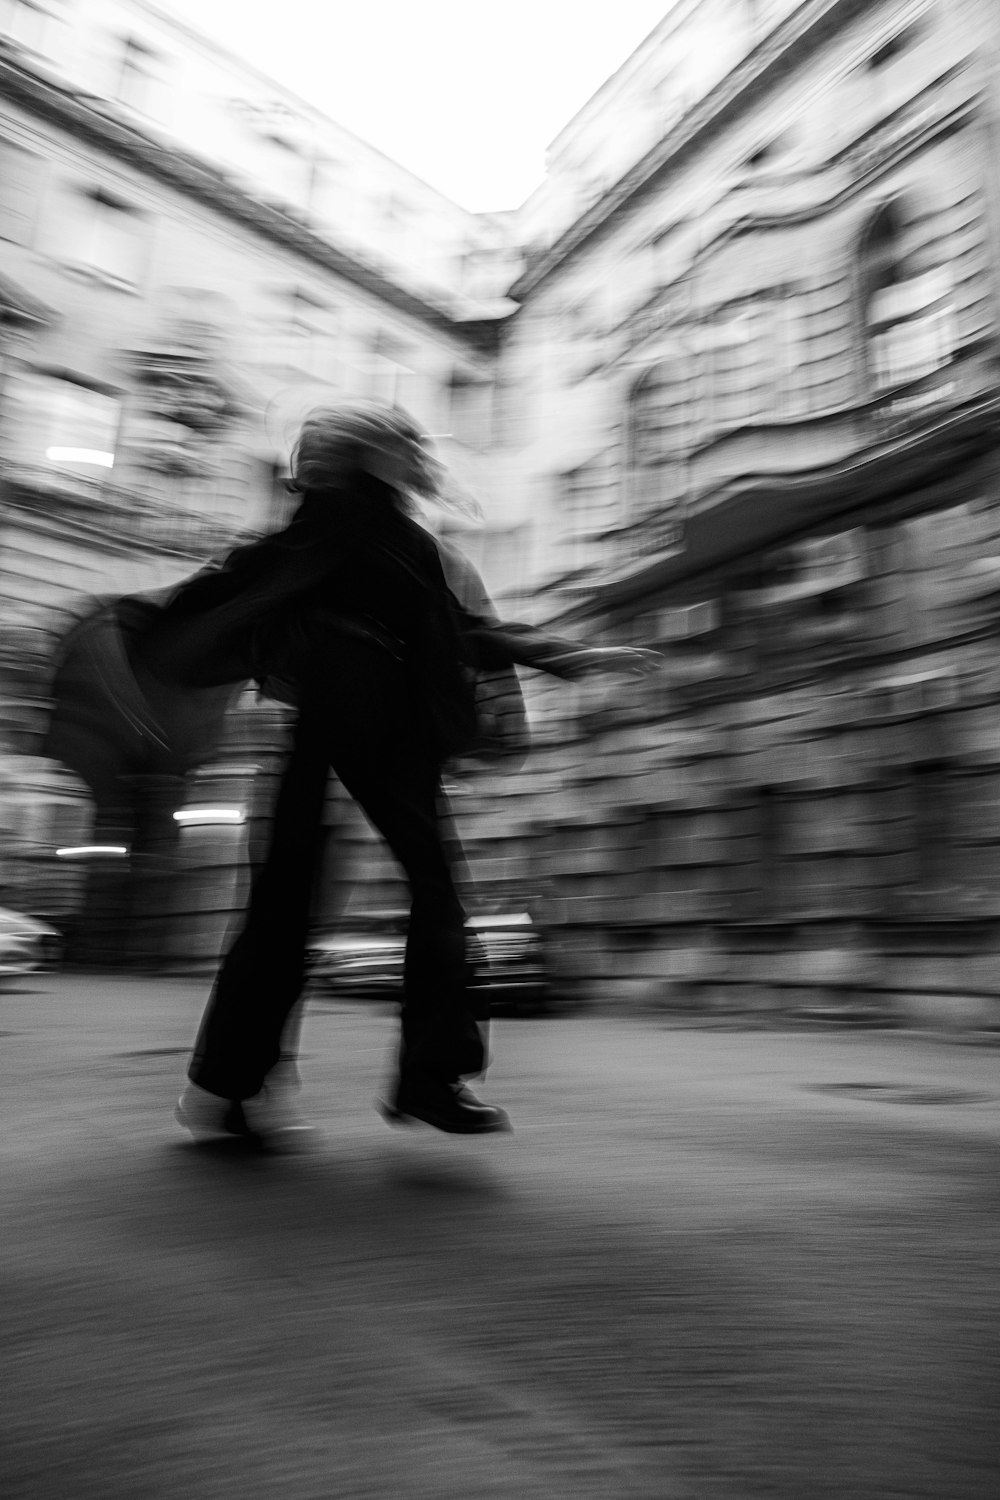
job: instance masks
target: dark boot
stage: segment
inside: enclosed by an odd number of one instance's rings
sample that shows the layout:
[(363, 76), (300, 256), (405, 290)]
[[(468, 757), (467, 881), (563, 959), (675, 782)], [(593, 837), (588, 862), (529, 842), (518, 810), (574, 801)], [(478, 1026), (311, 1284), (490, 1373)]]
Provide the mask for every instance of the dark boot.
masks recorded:
[(506, 1113), (498, 1107), (484, 1104), (460, 1081), (446, 1081), (408, 1069), (401, 1076), (391, 1103), (378, 1102), (377, 1107), (388, 1121), (396, 1123), (418, 1120), (444, 1132), (469, 1135), (512, 1131), (512, 1125)]

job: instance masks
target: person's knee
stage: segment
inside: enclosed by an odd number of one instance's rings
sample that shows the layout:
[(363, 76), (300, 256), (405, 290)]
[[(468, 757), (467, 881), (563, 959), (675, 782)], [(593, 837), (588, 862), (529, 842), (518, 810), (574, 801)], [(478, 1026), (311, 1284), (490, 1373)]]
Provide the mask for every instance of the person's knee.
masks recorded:
[(412, 906), (411, 917), (431, 917), (441, 920), (456, 921), (460, 923), (464, 920), (464, 913), (450, 876), (442, 876), (411, 883)]

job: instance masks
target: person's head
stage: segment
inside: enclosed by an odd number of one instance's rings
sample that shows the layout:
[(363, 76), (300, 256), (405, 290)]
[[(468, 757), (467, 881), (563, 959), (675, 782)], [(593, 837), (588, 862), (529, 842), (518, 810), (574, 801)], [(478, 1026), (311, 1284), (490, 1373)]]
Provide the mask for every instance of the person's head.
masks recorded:
[(401, 496), (412, 493), (431, 498), (437, 490), (439, 466), (428, 450), (419, 425), (401, 408), (373, 402), (353, 402), (315, 411), (304, 421), (291, 457), (291, 478), (294, 489), (304, 493), (343, 488), (361, 473), (372, 475)]

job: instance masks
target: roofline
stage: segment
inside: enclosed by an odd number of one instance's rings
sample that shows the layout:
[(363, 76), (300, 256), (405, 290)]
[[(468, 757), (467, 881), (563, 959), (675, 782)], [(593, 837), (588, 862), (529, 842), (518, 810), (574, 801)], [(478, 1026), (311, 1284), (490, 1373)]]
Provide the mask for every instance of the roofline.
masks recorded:
[(280, 93), (289, 101), (293, 101), (316, 119), (332, 126), (435, 195), (450, 207), (469, 218), (479, 217), (475, 211), (467, 208), (367, 139), (325, 112), (267, 72), (245, 59), (212, 36), (199, 30), (181, 18), (163, 10), (149, 0), (129, 0), (134, 7), (173, 29), (224, 59), (237, 65), (238, 69)]
[(671, 130), (559, 236), (516, 281), (507, 295), (522, 302), (587, 244), (616, 222), (622, 211), (707, 144), (756, 100), (760, 84), (771, 85), (817, 49), (838, 28), (869, 7), (870, 0), (815, 0), (812, 5), (790, 13), (682, 118)]
[(444, 310), (391, 280), (374, 266), (320, 236), (295, 217), (245, 192), (220, 170), (178, 148), (159, 142), (127, 121), (115, 119), (94, 106), (105, 102), (94, 96), (82, 97), (61, 83), (38, 74), (9, 57), (0, 55), (0, 96), (127, 161), (172, 188), (177, 189), (344, 279), (402, 312), (482, 352), (488, 352), (493, 340), (482, 336), (487, 322), (452, 319)]
[(562, 138), (580, 119), (594, 102), (612, 87), (626, 68), (658, 33), (666, 34), (682, 24), (688, 17), (704, 0), (687, 0), (687, 13), (678, 19), (677, 11), (686, 0), (674, 0), (672, 5), (629, 52), (616, 69), (606, 77), (569, 118), (547, 144), (546, 151), (551, 152)]

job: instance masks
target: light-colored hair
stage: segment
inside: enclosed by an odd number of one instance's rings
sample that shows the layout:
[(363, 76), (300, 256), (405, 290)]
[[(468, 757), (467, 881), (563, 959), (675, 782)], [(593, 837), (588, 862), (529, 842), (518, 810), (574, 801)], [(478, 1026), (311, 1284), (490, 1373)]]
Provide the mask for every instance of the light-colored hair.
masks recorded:
[(372, 401), (358, 401), (316, 410), (305, 419), (291, 456), (291, 482), (294, 489), (304, 492), (340, 487), (359, 471), (368, 470), (374, 455), (388, 451), (412, 456), (415, 476), (430, 472), (424, 460), (421, 429), (411, 416), (401, 408)]

